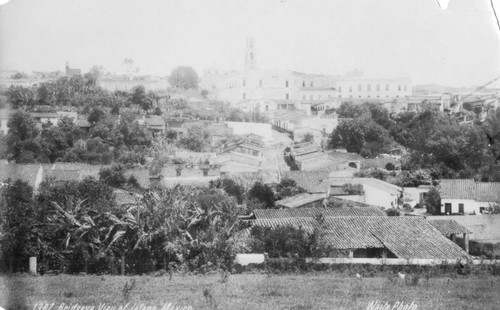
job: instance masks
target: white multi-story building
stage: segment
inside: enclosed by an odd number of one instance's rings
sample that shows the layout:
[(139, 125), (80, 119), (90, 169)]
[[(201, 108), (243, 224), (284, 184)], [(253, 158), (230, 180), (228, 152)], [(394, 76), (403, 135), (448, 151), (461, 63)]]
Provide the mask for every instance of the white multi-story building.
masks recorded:
[(222, 73), (214, 70), (207, 71), (200, 85), (212, 94), (212, 99), (218, 100), (240, 105), (245, 103), (263, 99), (279, 101), (282, 103), (275, 105), (278, 109), (288, 107), (292, 104), (297, 104), (307, 102), (334, 102), (359, 99), (366, 100), (384, 100), (411, 96), (412, 92), (411, 82), (408, 78), (386, 79), (364, 79), (356, 77), (345, 77), (329, 75), (309, 74), (286, 70), (259, 70), (256, 65), (255, 52), (255, 46), (253, 40), (249, 39), (245, 56), (245, 70)]

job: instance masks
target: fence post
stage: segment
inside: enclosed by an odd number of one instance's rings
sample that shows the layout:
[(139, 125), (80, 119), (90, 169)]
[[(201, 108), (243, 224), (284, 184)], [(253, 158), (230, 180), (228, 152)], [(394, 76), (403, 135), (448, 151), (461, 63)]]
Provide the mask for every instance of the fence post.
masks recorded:
[(469, 234), (467, 233), (465, 233), (463, 234), (464, 238), (464, 249), (468, 254), (469, 252)]
[(385, 265), (386, 265), (387, 257), (387, 250), (384, 248), (382, 252), (382, 264)]
[(29, 257), (29, 272), (33, 274), (36, 274), (37, 272), (37, 257)]
[(352, 265), (353, 259), (353, 250), (351, 250), (353, 249), (349, 250), (349, 261)]

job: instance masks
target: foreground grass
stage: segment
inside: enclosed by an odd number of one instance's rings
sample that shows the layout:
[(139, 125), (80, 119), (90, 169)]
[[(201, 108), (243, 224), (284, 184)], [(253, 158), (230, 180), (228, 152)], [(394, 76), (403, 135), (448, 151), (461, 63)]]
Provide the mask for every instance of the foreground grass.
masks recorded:
[[(9, 309), (43, 309), (34, 304), (53, 303), (52, 310), (63, 309), (62, 304), (69, 306), (81, 305), (92, 306), (98, 310), (100, 305), (115, 306), (115, 310), (129, 303), (127, 310), (132, 310), (135, 303), (137, 310), (142, 306), (155, 306), (158, 310), (164, 305), (170, 303), (180, 306), (191, 306), (191, 309), (366, 309), (371, 301), (388, 302), (390, 310), (398, 302), (417, 305), (416, 309), (500, 309), (500, 278), (490, 276), (480, 279), (457, 278), (449, 280), (445, 278), (431, 278), (428, 283), (422, 283), (416, 286), (407, 286), (396, 280), (385, 278), (365, 278), (361, 280), (325, 273), (317, 274), (310, 273), (298, 275), (283, 275), (247, 274), (230, 275), (224, 283), (219, 275), (175, 275), (170, 281), (168, 276), (157, 277), (147, 276), (72, 276), (68, 275), (50, 276), (26, 276), (0, 277), (0, 306)], [(130, 286), (133, 281), (136, 285), (128, 290), (123, 288)], [(100, 307), (104, 310), (110, 310), (114, 308), (107, 308)]]

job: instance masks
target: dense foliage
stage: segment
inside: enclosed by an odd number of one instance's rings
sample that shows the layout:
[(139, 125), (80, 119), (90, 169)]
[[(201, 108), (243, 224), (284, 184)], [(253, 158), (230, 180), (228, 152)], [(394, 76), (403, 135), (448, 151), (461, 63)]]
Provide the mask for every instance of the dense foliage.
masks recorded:
[[(500, 180), (500, 168), (498, 164), (500, 139), (500, 112), (492, 113), (484, 123), (461, 124), (459, 117), (454, 115), (432, 110), (425, 110), (421, 112), (407, 112), (391, 117), (385, 108), (371, 103), (356, 105), (349, 103), (343, 103), (337, 111), (338, 115), (343, 119), (332, 133), (329, 148), (345, 148), (350, 152), (358, 153), (365, 157), (374, 157), (382, 153), (387, 153), (391, 148), (396, 147), (407, 150), (407, 154), (402, 161), (401, 169), (411, 174), (420, 170), (425, 170), (433, 179), (446, 178), (469, 178), (473, 177), (486, 181)], [(410, 174), (403, 183), (429, 184), (429, 182), (410, 181)]]

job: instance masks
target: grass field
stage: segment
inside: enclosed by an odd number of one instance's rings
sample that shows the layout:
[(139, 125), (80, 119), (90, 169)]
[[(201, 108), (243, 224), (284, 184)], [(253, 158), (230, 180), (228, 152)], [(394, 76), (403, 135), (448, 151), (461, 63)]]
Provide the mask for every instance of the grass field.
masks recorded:
[[(415, 286), (404, 285), (399, 279), (390, 278), (365, 278), (361, 280), (327, 273), (308, 273), (293, 275), (240, 274), (229, 275), (224, 282), (219, 274), (207, 275), (176, 275), (170, 280), (168, 275), (159, 277), (147, 276), (122, 277), (118, 276), (72, 276), (68, 275), (48, 276), (27, 276), (0, 277), (0, 306), (9, 309), (43, 309), (50, 310), (65, 309), (69, 310), (88, 309), (111, 310), (125, 309), (130, 310), (161, 309), (167, 303), (177, 306), (164, 309), (369, 309), (370, 302), (379, 302), (380, 309), (500, 309), (500, 277), (489, 276), (481, 279), (449, 278), (431, 278), (428, 283), (422, 283)], [(398, 307), (397, 301), (409, 306), (413, 302), (413, 307)], [(126, 290), (133, 282), (135, 286)], [(387, 308), (383, 307), (387, 301)]]

